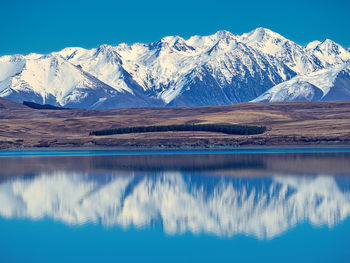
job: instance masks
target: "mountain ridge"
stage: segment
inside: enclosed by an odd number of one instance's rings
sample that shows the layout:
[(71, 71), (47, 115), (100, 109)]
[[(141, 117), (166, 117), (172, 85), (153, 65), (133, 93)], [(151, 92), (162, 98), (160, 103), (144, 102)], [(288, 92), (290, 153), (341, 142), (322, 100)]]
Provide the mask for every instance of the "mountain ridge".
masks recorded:
[[(301, 46), (277, 33), (265, 28), (259, 28), (239, 36), (228, 31), (222, 30), (208, 36), (193, 36), (186, 40), (178, 36), (169, 36), (148, 44), (138, 43), (130, 45), (124, 43), (114, 46), (104, 44), (92, 49), (71, 47), (44, 55), (32, 53), (25, 55), (9, 55), (0, 57), (0, 96), (18, 102), (25, 100), (43, 104), (48, 103), (58, 106), (93, 109), (132, 107), (193, 106), (224, 105), (252, 101), (259, 101), (257, 98), (271, 89), (296, 77), (305, 75), (347, 64), (350, 60), (350, 52), (331, 40), (313, 41), (305, 46)], [(281, 101), (295, 100), (296, 96), (284, 97)], [(304, 89), (305, 85), (297, 86), (295, 94)], [(345, 71), (345, 80), (350, 72)]]

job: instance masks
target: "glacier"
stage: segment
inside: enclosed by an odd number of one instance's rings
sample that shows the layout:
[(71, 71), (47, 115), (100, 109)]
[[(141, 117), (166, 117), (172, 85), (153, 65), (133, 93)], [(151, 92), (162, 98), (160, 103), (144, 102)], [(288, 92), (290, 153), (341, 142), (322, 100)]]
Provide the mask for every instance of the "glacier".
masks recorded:
[[(72, 108), (101, 109), (129, 107), (163, 107), (225, 105), (243, 102), (311, 100), (339, 100), (350, 99), (350, 52), (328, 38), (322, 42), (317, 40), (302, 46), (266, 28), (258, 28), (250, 32), (238, 35), (223, 30), (208, 36), (193, 36), (186, 40), (179, 36), (169, 36), (152, 43), (136, 43), (131, 45), (124, 43), (114, 46), (105, 44), (93, 49), (86, 49), (78, 47), (70, 47), (48, 54), (8, 55), (0, 57), (0, 96), (17, 102), (28, 101)], [(326, 79), (327, 85), (322, 81)]]

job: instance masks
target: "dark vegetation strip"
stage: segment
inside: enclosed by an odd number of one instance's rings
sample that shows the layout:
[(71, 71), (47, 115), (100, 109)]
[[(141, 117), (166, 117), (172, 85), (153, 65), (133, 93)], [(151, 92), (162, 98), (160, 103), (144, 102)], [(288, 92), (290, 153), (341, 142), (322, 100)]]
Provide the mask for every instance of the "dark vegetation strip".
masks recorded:
[(89, 135), (102, 136), (106, 135), (134, 133), (153, 132), (181, 131), (197, 131), (218, 132), (228, 134), (244, 135), (261, 134), (266, 131), (266, 127), (264, 126), (233, 125), (209, 124), (202, 124), (192, 125), (184, 124), (182, 125), (173, 125), (151, 126), (127, 127), (122, 128), (99, 130), (95, 131), (91, 131)]
[(40, 104), (28, 101), (23, 101), (23, 105), (24, 105), (31, 108), (38, 109), (56, 110), (67, 110), (70, 108), (66, 108), (55, 106), (48, 104)]

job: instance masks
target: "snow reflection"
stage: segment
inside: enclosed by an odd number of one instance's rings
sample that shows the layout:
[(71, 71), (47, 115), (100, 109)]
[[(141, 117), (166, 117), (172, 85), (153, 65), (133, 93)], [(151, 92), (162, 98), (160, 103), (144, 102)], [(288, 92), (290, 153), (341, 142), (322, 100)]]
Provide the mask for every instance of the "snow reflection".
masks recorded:
[(120, 226), (125, 228), (130, 226), (147, 227), (154, 225), (161, 227), (167, 234), (180, 234), (186, 232), (212, 234), (224, 237), (231, 237), (238, 234), (252, 236), (262, 239), (276, 237), (299, 223), (307, 221), (315, 225), (326, 225), (330, 227), (347, 218), (350, 213), (350, 190), (341, 186), (341, 180), (331, 176), (281, 176), (248, 178), (190, 175), (178, 172), (159, 172), (142, 176), (136, 176), (131, 173), (123, 175), (94, 176), (86, 174), (60, 172), (55, 174), (43, 174), (29, 178), (23, 177), (5, 181), (0, 184), (0, 216), (8, 218), (26, 218), (35, 219), (46, 217), (72, 225), (91, 223), (100, 223), (106, 226)]

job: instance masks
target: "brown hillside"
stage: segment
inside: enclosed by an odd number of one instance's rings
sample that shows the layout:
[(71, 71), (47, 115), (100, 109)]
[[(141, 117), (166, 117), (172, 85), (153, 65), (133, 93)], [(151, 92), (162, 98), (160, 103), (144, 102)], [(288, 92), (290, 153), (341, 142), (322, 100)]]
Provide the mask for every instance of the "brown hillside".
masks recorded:
[[(157, 147), (228, 147), (242, 145), (283, 145), (306, 144), (350, 144), (350, 102), (300, 102), (278, 103), (248, 103), (225, 106), (218, 106), (194, 108), (145, 108), (102, 110), (37, 110), (29, 108), (20, 104), (0, 99), (0, 148), (19, 147), (61, 147), (84, 146)], [(179, 124), (184, 123), (207, 123), (264, 125), (268, 127), (268, 131), (261, 135), (231, 135), (207, 132), (171, 132), (128, 134), (96, 137), (88, 135), (91, 130), (95, 130), (131, 126)]]

